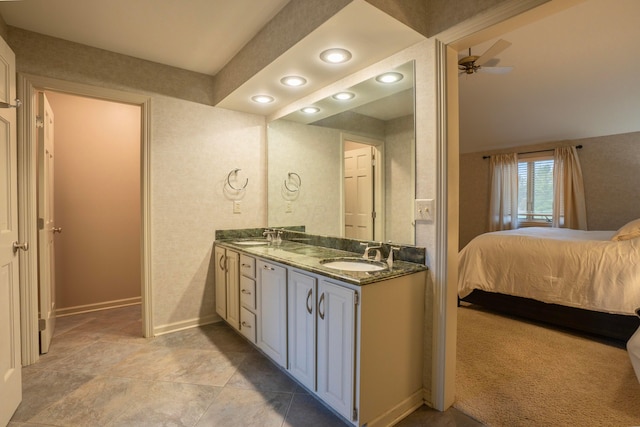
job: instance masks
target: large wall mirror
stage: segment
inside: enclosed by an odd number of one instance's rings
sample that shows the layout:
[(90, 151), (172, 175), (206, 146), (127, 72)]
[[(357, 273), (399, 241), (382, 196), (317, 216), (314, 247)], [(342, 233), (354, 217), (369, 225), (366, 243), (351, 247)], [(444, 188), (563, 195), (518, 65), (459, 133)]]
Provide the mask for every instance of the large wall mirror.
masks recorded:
[(308, 233), (414, 245), (415, 241), (413, 206), (415, 194), (415, 128), (414, 61), (410, 62), (355, 85), (268, 124), (268, 223), (271, 227), (304, 225)]

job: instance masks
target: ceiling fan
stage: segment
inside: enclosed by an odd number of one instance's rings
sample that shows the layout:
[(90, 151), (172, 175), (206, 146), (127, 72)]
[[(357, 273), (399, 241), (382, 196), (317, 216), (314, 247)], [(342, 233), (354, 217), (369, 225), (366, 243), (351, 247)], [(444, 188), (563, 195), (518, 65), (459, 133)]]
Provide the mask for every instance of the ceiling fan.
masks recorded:
[(492, 45), (489, 49), (479, 56), (471, 55), (471, 48), (469, 48), (469, 55), (460, 59), (458, 62), (458, 68), (461, 70), (459, 74), (472, 74), (478, 72), (501, 74), (511, 71), (513, 67), (490, 67), (482, 66), (485, 64), (507, 48), (511, 46), (511, 42), (500, 39)]

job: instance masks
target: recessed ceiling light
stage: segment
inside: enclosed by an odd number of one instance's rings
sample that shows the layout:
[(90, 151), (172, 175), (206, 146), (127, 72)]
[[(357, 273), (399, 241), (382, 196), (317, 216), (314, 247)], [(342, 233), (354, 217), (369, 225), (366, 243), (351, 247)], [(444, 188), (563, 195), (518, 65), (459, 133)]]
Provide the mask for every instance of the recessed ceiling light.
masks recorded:
[(254, 102), (262, 104), (267, 104), (272, 102), (275, 100), (272, 96), (266, 95), (256, 95), (251, 98)]
[(377, 81), (383, 83), (394, 83), (399, 81), (403, 79), (404, 76), (400, 73), (396, 72), (390, 72), (379, 75), (376, 78)]
[(281, 79), (280, 82), (284, 85), (292, 87), (296, 87), (301, 86), (307, 83), (307, 81), (305, 78), (298, 76), (286, 76)]
[(355, 97), (355, 94), (351, 92), (341, 92), (337, 93), (332, 96), (334, 99), (341, 100), (347, 100), (351, 99)]
[(352, 54), (348, 50), (340, 48), (331, 48), (333, 49), (328, 49), (324, 51), (320, 54), (320, 58), (325, 62), (336, 64), (343, 63), (348, 61), (352, 58)]
[(305, 107), (300, 110), (300, 111), (306, 114), (314, 114), (319, 112), (321, 110), (317, 107)]

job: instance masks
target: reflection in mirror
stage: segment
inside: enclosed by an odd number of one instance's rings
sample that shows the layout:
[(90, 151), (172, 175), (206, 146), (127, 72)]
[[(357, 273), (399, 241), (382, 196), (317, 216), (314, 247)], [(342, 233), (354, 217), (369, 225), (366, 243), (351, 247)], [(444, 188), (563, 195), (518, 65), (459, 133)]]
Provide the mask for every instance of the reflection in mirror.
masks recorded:
[(401, 80), (389, 84), (372, 78), (345, 90), (356, 96), (347, 100), (340, 100), (330, 96), (311, 105), (313, 113), (297, 111), (270, 123), (268, 129), (268, 222), (270, 227), (304, 225), (309, 233), (414, 245), (413, 206), (415, 183), (414, 63), (411, 61), (391, 71), (401, 74)]

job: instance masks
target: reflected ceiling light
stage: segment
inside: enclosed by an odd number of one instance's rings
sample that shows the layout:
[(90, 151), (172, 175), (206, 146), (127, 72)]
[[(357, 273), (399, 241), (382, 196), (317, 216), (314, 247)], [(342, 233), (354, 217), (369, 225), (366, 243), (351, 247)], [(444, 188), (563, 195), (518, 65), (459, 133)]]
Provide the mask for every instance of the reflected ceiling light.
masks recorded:
[(341, 100), (347, 100), (351, 99), (355, 97), (355, 94), (351, 92), (341, 92), (337, 93), (332, 96), (334, 99)]
[(389, 72), (380, 75), (376, 77), (377, 82), (388, 84), (397, 82), (403, 79), (404, 76), (400, 73), (396, 72)]
[(267, 104), (272, 102), (275, 100), (272, 96), (266, 95), (256, 95), (251, 98), (251, 100), (257, 103), (263, 104)]
[(300, 111), (306, 114), (314, 114), (319, 112), (321, 110), (317, 107), (305, 107), (300, 110)]
[(333, 49), (328, 49), (324, 51), (320, 54), (320, 57), (324, 62), (336, 64), (343, 63), (348, 61), (352, 58), (352, 54), (348, 50), (340, 48), (331, 48)]
[(292, 87), (296, 87), (301, 86), (307, 83), (307, 80), (304, 78), (299, 76), (295, 76), (291, 75), (293, 76), (286, 76), (281, 79), (280, 82), (284, 85)]

